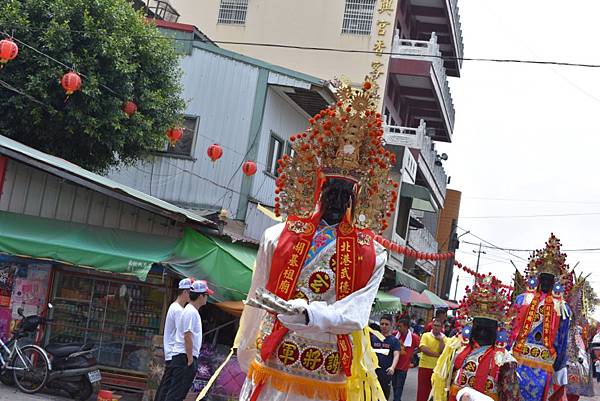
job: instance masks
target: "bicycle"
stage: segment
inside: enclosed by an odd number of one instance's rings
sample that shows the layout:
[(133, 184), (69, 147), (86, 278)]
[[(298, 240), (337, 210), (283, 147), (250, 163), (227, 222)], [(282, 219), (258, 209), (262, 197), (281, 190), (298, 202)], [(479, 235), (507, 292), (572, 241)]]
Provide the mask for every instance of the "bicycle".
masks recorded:
[[(38, 327), (42, 323), (43, 318), (39, 316), (24, 316), (22, 308), (18, 308), (18, 313), (22, 318), (13, 334), (12, 338), (6, 343), (0, 339), (0, 380), (6, 384), (16, 384), (21, 391), (28, 394), (33, 394), (42, 390), (45, 386), (51, 370), (51, 363), (47, 354), (42, 348), (34, 344), (28, 344), (23, 346), (19, 346), (19, 340), (25, 337), (30, 333), (35, 333)], [(9, 376), (12, 370), (12, 377)]]

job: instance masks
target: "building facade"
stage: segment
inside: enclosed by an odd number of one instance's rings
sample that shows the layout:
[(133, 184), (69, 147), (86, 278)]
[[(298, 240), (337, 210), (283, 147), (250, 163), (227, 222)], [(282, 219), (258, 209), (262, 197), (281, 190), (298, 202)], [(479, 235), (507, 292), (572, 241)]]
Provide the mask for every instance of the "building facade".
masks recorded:
[[(167, 147), (144, 162), (112, 171), (108, 177), (171, 203), (206, 216), (217, 215), (229, 222), (225, 229), (230, 233), (258, 241), (264, 229), (275, 223), (258, 205), (271, 210), (274, 205), (274, 192), (278, 166), (276, 161), (285, 153), (291, 153), (290, 136), (305, 129), (308, 117), (315, 114), (334, 99), (325, 81), (217, 47), (198, 38), (194, 26), (156, 21), (167, 34), (181, 40), (183, 55), (181, 60), (183, 96), (187, 101), (184, 136), (176, 145)], [(206, 151), (214, 143), (222, 148), (222, 157), (212, 162)], [(256, 162), (257, 172), (252, 176), (245, 176), (241, 167), (246, 160)]]
[[(346, 0), (287, 2), (272, 0), (205, 0), (200, 8), (194, 0), (171, 0), (171, 4), (179, 11), (180, 21), (196, 25), (221, 47), (328, 80), (338, 78), (359, 84), (367, 75), (380, 86), (381, 110), (386, 120), (385, 140), (400, 162), (395, 177), (402, 185), (397, 214), (391, 220), (387, 238), (421, 252), (432, 253), (440, 251), (437, 233), (439, 210), (444, 206), (448, 179), (442, 164), (449, 156), (437, 153), (435, 146), (436, 141), (451, 142), (454, 129), (455, 111), (448, 81), (449, 77), (459, 77), (463, 47), (457, 0)], [(402, 273), (408, 272), (422, 282), (415, 287), (427, 285), (439, 268), (431, 262), (410, 260), (395, 254), (390, 260), (390, 269), (396, 272), (396, 284), (414, 285), (402, 280)]]

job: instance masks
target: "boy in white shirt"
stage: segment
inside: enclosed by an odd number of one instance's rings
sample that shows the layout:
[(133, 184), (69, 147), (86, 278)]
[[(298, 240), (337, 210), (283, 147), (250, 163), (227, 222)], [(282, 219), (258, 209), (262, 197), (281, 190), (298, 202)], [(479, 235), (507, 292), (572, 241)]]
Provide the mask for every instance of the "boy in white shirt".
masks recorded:
[(165, 361), (165, 369), (154, 399), (156, 401), (164, 401), (169, 388), (172, 375), (171, 366), (171, 360), (173, 355), (172, 350), (175, 341), (176, 325), (180, 318), (185, 306), (189, 301), (189, 293), (192, 283), (192, 279), (184, 278), (178, 283), (178, 295), (176, 299), (170, 306), (167, 313), (164, 328), (163, 341), (163, 345)]
[(190, 300), (184, 309), (178, 322), (175, 337), (175, 341), (172, 350), (172, 360), (170, 365), (172, 370), (172, 376), (165, 401), (183, 401), (187, 394), (195, 377), (198, 366), (198, 358), (202, 342), (202, 325), (199, 310), (202, 306), (206, 304), (208, 298), (213, 292), (204, 280), (199, 280), (192, 283), (189, 296)]

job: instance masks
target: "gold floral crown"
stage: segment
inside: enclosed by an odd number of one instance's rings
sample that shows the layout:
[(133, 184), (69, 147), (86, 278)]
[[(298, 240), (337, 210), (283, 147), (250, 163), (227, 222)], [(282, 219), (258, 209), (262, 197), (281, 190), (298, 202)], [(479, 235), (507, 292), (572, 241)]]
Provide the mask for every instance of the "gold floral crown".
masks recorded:
[(390, 168), (395, 164), (395, 155), (384, 149), (381, 113), (375, 112), (377, 96), (376, 86), (367, 79), (360, 90), (343, 83), (336, 92), (337, 102), (317, 114), (309, 120), (311, 127), (304, 132), (291, 137), (293, 156), (285, 155), (279, 162), (275, 209), (276, 216), (283, 214), (307, 218), (314, 213), (320, 195), (321, 187), (327, 178), (342, 178), (355, 183), (355, 204), (352, 224), (359, 228), (369, 228), (376, 232), (384, 230), (387, 226), (386, 218), (390, 216), (395, 207), (398, 186), (389, 177)]
[(511, 306), (510, 291), (495, 277), (490, 273), (486, 276), (477, 278), (473, 289), (467, 287), (466, 294), (459, 307), (459, 314), (462, 319), (487, 318), (503, 323), (508, 323), (513, 317), (513, 310), (509, 307)]
[(554, 275), (556, 279), (563, 281), (563, 285), (569, 280), (569, 273), (568, 266), (566, 263), (566, 254), (562, 253), (560, 240), (552, 233), (548, 241), (547, 241), (543, 250), (538, 250), (533, 253), (529, 260), (527, 272), (530, 275), (538, 275), (541, 273), (548, 273)]

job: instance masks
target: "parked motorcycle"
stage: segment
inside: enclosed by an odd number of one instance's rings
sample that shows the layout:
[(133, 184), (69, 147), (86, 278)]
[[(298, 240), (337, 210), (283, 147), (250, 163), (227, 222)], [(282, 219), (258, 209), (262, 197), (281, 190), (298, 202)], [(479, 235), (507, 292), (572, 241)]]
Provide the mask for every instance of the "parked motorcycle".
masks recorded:
[[(46, 388), (56, 390), (60, 390), (66, 392), (70, 397), (80, 401), (87, 401), (96, 392), (100, 390), (101, 373), (98, 368), (96, 359), (93, 354), (95, 350), (88, 346), (83, 344), (69, 344), (49, 343), (44, 349), (51, 363), (51, 369), (46, 382)], [(29, 332), (35, 332), (40, 324), (51, 323), (53, 319), (47, 319), (40, 316), (29, 316), (25, 318), (20, 308), (19, 315), (26, 319), (29, 325)], [(10, 375), (3, 373), (0, 377), (0, 381), (7, 385), (13, 385), (14, 381)], [(50, 303), (47, 308), (52, 309), (52, 305)]]
[(47, 382), (46, 387), (50, 389), (61, 390), (66, 392), (73, 398), (79, 401), (87, 401), (95, 391), (99, 391), (101, 378), (101, 374), (98, 368), (96, 359), (93, 355), (94, 349), (86, 345), (78, 344), (63, 344), (51, 343), (44, 347), (49, 356), (52, 363), (52, 368)]

